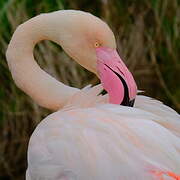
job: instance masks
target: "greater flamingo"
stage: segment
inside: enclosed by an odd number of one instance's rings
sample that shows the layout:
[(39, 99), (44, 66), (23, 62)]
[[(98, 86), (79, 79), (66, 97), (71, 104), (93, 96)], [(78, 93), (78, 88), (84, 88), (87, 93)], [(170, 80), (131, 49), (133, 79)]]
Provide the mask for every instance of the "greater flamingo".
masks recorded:
[[(72, 179), (83, 180), (129, 180), (180, 179), (180, 136), (180, 116), (172, 109), (164, 105), (158, 101), (144, 96), (136, 95), (137, 89), (133, 77), (121, 59), (116, 51), (116, 44), (114, 36), (107, 24), (98, 18), (86, 12), (71, 10), (63, 10), (46, 14), (42, 14), (31, 19), (19, 26), (16, 30), (11, 40), (7, 50), (7, 61), (14, 80), (18, 87), (25, 92), (40, 105), (49, 109), (56, 111), (43, 120), (37, 127), (31, 136), (28, 149), (28, 168), (26, 174), (26, 180), (68, 180)], [(109, 95), (103, 96), (98, 95), (102, 89), (101, 85), (79, 89), (67, 86), (57, 81), (40, 68), (34, 59), (33, 54), (33, 49), (36, 43), (44, 39), (51, 40), (61, 45), (61, 46), (67, 54), (84, 67), (93, 72), (100, 78), (102, 85), (107, 91)]]

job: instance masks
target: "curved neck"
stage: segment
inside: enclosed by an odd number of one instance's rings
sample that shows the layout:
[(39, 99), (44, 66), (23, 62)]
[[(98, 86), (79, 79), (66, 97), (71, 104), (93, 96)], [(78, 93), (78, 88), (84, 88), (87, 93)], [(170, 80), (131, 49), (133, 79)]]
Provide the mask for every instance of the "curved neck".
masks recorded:
[(61, 83), (41, 69), (34, 59), (33, 55), (33, 51), (35, 44), (42, 40), (51, 40), (57, 42), (56, 37), (60, 41), (58, 36), (62, 34), (56, 32), (56, 22), (52, 21), (50, 16), (44, 15), (40, 15), (26, 22), (18, 27), (13, 36), (11, 40), (7, 50), (7, 55), (6, 53), (8, 64), (10, 69), (14, 80), (18, 87), (22, 89), (26, 93), (30, 96), (40, 105), (49, 109), (56, 110), (64, 106), (68, 98), (78, 91), (78, 89), (67, 86)]

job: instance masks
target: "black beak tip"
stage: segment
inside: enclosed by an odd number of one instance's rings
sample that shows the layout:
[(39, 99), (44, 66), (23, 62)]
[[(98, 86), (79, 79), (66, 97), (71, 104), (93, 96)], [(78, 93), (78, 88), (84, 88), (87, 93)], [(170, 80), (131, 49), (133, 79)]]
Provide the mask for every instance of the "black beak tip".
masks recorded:
[(134, 99), (130, 101), (129, 102), (128, 106), (133, 107), (135, 102), (135, 99)]
[(126, 101), (122, 103), (121, 104), (121, 105), (126, 106), (133, 107), (135, 102), (135, 99), (131, 100), (126, 99)]

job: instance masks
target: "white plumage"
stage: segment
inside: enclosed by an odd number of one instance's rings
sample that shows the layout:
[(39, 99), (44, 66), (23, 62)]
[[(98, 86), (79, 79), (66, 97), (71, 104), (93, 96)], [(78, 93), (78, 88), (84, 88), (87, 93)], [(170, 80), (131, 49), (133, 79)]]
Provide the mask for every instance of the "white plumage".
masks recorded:
[[(135, 107), (127, 107), (119, 105), (106, 104), (106, 98), (100, 96), (96, 101), (101, 86), (91, 88), (85, 88), (75, 96), (74, 101), (65, 108), (50, 115), (41, 122), (36, 129), (31, 138), (29, 146), (28, 157), (29, 163), (27, 172), (32, 180), (40, 179), (51, 180), (69, 179), (88, 180), (127, 180), (131, 179), (136, 180), (149, 180), (158, 179), (156, 175), (153, 175), (153, 171), (159, 171), (180, 173), (180, 162), (179, 158), (180, 146), (179, 132), (180, 126), (180, 117), (175, 111), (156, 100), (143, 96), (138, 95), (135, 103)], [(168, 177), (164, 175), (164, 179), (172, 179)], [(92, 104), (88, 103), (88, 100), (92, 100)], [(89, 98), (83, 98), (86, 94)]]

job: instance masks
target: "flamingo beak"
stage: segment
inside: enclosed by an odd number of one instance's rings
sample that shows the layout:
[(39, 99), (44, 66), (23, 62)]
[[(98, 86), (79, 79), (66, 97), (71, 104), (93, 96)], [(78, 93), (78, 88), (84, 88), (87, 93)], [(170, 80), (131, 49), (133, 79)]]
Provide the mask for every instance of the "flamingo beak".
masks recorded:
[(115, 104), (119, 104), (127, 106), (133, 106), (134, 104), (135, 99), (137, 91), (137, 87), (134, 79), (131, 73), (126, 66), (115, 49), (113, 49), (105, 47), (98, 47), (97, 49), (96, 47), (97, 64), (97, 68), (98, 72), (103, 88), (108, 92), (109, 96), (109, 102)]

